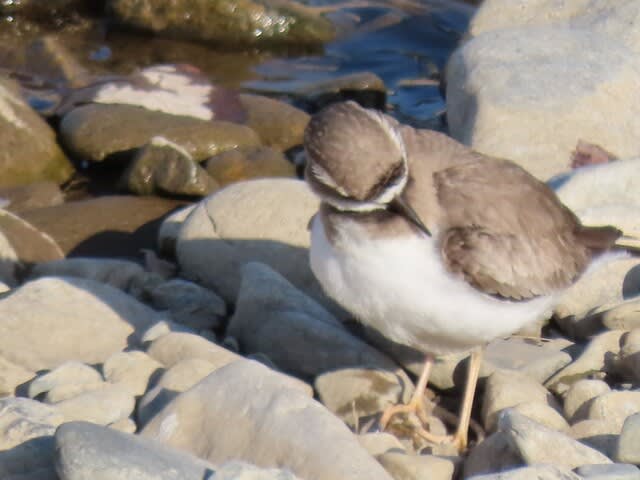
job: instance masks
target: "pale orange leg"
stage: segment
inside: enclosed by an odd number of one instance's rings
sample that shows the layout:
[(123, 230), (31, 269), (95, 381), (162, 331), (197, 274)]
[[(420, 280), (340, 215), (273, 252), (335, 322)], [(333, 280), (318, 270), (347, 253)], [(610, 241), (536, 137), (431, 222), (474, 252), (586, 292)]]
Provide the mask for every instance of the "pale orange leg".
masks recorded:
[(459, 422), (456, 432), (453, 437), (452, 441), (459, 451), (466, 449), (468, 442), (468, 432), (469, 428), (473, 402), (475, 392), (482, 362), (483, 353), (483, 349), (479, 348), (471, 352), (466, 383), (464, 392), (463, 401), (460, 411)]

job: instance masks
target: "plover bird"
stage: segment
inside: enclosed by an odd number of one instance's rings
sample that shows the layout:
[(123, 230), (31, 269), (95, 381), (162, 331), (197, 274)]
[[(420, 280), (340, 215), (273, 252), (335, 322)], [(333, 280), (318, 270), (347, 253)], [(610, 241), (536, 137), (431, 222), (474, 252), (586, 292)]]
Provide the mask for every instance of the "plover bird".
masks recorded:
[(329, 106), (312, 118), (305, 132), (306, 181), (323, 202), (311, 225), (310, 263), (314, 273), (328, 295), (353, 314), (361, 322), (378, 330), (386, 338), (425, 353), (425, 365), (410, 403), (385, 410), (380, 422), (383, 428), (397, 412), (414, 412), (425, 421), (423, 397), (431, 367), (437, 356), (470, 350), (471, 358), (456, 434), (441, 438), (421, 429), (422, 436), (434, 442), (452, 441), (460, 450), (466, 448), (472, 403), (481, 362), (483, 346), (495, 338), (510, 335), (549, 312), (560, 292), (572, 285), (596, 259), (609, 250), (622, 233), (613, 227), (584, 227), (551, 189), (511, 161), (484, 156), (440, 133), (403, 126), (389, 116), (349, 102)]

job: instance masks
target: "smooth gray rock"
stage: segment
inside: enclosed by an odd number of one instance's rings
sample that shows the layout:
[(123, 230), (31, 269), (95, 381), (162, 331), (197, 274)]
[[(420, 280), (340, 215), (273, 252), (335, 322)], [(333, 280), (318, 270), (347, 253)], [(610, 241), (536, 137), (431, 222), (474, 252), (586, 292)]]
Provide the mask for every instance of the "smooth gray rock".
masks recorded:
[(107, 359), (102, 365), (102, 369), (105, 379), (112, 384), (118, 385), (137, 397), (142, 395), (146, 392), (149, 385), (163, 370), (163, 365), (145, 353), (140, 351), (129, 351), (127, 352), (118, 352)]
[(567, 433), (573, 438), (599, 451), (610, 458), (614, 458), (617, 447), (620, 428), (615, 426), (604, 420), (596, 420), (586, 419), (573, 424)]
[(79, 420), (88, 421), (102, 425), (107, 425), (126, 418), (133, 413), (135, 405), (135, 400), (132, 394), (128, 390), (117, 385), (108, 385), (101, 389), (81, 393), (74, 397), (62, 401), (55, 404), (56, 410), (62, 414), (67, 422)]
[[(636, 413), (626, 418), (624, 423), (622, 429), (618, 442), (618, 446), (616, 454), (616, 460), (623, 463), (628, 463), (640, 465), (640, 413)], [(640, 475), (640, 470), (638, 474)]]
[(615, 463), (617, 464), (603, 465), (585, 465), (575, 469), (576, 473), (586, 480), (637, 480), (640, 476), (640, 469), (634, 465)]
[(597, 397), (610, 391), (609, 385), (605, 382), (601, 380), (584, 379), (576, 382), (571, 386), (564, 396), (564, 400), (563, 407), (566, 418), (572, 423), (587, 418), (590, 403)]
[(510, 470), (516, 467), (520, 466), (524, 463), (517, 451), (511, 444), (507, 435), (503, 432), (498, 431), (490, 435), (482, 442), (472, 448), (464, 462), (463, 472), (464, 474), (463, 478), (468, 478), (473, 476), (505, 471)]
[(343, 423), (318, 403), (301, 392), (293, 381), (254, 361), (241, 360), (218, 369), (188, 391), (178, 396), (147, 424), (141, 434), (187, 451), (216, 463), (237, 459), (270, 468), (276, 466), (289, 469), (301, 478), (312, 478), (317, 480), (344, 479), (390, 480), (390, 476), (381, 467), (359, 444), (357, 439)]
[(581, 480), (581, 477), (567, 469), (552, 465), (539, 465), (519, 468), (500, 473), (495, 473), (470, 477), (466, 480)]
[(387, 452), (377, 456), (377, 459), (386, 470), (392, 475), (394, 479), (413, 480), (452, 480), (455, 469), (455, 465), (453, 460), (438, 456), (422, 454), (420, 455), (411, 455), (399, 452)]
[(48, 392), (54, 388), (64, 385), (95, 384), (103, 381), (101, 374), (94, 368), (81, 362), (73, 361), (67, 361), (50, 371), (34, 379), (28, 386), (27, 393), (30, 398), (34, 398), (42, 393)]
[(246, 353), (264, 353), (283, 370), (300, 375), (315, 376), (321, 373), (340, 368), (353, 367), (377, 368), (393, 372), (399, 369), (390, 359), (350, 333), (346, 328), (319, 304), (292, 286), (286, 279), (266, 265), (251, 261), (242, 268), (242, 281), (235, 311), (227, 329), (227, 334), (237, 339)]
[(231, 362), (242, 358), (241, 356), (231, 351), (196, 334), (184, 332), (170, 332), (153, 340), (147, 350), (148, 354), (166, 367), (170, 367), (185, 359), (193, 358), (197, 358), (208, 361), (217, 367), (225, 365)]
[(637, 413), (640, 413), (640, 390), (634, 390), (632, 391), (613, 391), (602, 394), (593, 400), (589, 407), (588, 414), (588, 419), (604, 420), (615, 429), (620, 432), (627, 418)]

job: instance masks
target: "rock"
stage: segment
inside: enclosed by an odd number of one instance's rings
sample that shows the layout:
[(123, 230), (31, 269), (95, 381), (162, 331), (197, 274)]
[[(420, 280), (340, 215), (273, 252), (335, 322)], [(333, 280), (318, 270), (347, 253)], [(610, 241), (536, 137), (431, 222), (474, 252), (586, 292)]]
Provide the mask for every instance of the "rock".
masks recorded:
[(586, 419), (589, 407), (592, 401), (599, 396), (611, 391), (609, 385), (605, 382), (601, 380), (582, 379), (572, 384), (565, 394), (563, 406), (565, 416), (572, 424), (577, 421)]
[(6, 209), (16, 214), (32, 209), (58, 205), (64, 203), (64, 196), (57, 183), (50, 181), (40, 181), (29, 184), (16, 187), (0, 188), (0, 198), (6, 199), (9, 202)]
[(353, 428), (359, 425), (361, 417), (367, 417), (383, 411), (388, 407), (409, 401), (413, 386), (408, 378), (400, 373), (394, 373), (384, 370), (360, 368), (344, 368), (323, 373), (316, 377), (314, 386), (321, 403), (344, 421), (348, 425)]
[[(574, 170), (549, 182), (560, 199), (574, 211), (581, 211), (592, 208), (617, 207), (624, 204), (628, 208), (638, 207), (640, 203), (640, 196), (637, 191), (636, 176), (640, 171), (640, 161), (636, 157)], [(617, 219), (614, 217), (609, 220), (607, 224)]]
[(72, 165), (57, 144), (55, 133), (43, 119), (24, 102), (20, 96), (18, 85), (4, 77), (0, 82), (0, 123), (1, 127), (0, 144), (1, 148), (0, 163), (3, 167), (3, 173), (0, 183), (0, 187), (10, 187), (27, 184), (37, 181), (48, 180), (58, 183), (62, 183), (70, 178), (74, 170)]
[(569, 432), (568, 432), (571, 437), (599, 451), (608, 457), (613, 458), (616, 450), (618, 437), (621, 430), (603, 420), (592, 420), (586, 419), (573, 424)]
[(209, 362), (217, 367), (223, 366), (234, 361), (243, 358), (238, 355), (198, 335), (181, 332), (171, 332), (154, 340), (148, 348), (147, 353), (156, 360), (166, 367), (171, 367), (181, 361), (190, 358), (198, 358)]
[(188, 327), (171, 321), (166, 319), (162, 319), (154, 324), (143, 333), (142, 338), (143, 345), (150, 345), (155, 340), (163, 336), (173, 332), (176, 333), (181, 333), (196, 334), (193, 330)]
[(0, 398), (10, 395), (14, 395), (16, 388), (32, 379), (36, 374), (34, 372), (24, 368), (0, 356)]
[(61, 425), (55, 433), (56, 456), (55, 461), (57, 470), (64, 480), (78, 480), (90, 478), (128, 479), (133, 476), (137, 479), (202, 479), (215, 475), (215, 466), (192, 455), (164, 446), (160, 443), (140, 436), (131, 435), (87, 422), (75, 421)]
[(555, 308), (556, 321), (559, 327), (569, 335), (574, 337), (585, 338), (602, 330), (602, 321), (601, 314), (593, 314), (598, 310), (602, 311), (604, 305), (611, 306), (640, 294), (640, 260), (635, 258), (623, 255), (592, 267), (573, 285), (562, 294)]
[(582, 0), (559, 4), (551, 0), (538, 0), (515, 3), (508, 0), (490, 0), (484, 2), (474, 16), (469, 26), (469, 34), (473, 36), (489, 31), (506, 28), (549, 25), (558, 28), (572, 28), (587, 29), (608, 35), (635, 50), (640, 49), (640, 37), (634, 29), (629, 28), (630, 24), (640, 17), (640, 8), (636, 2), (632, 1), (618, 3), (613, 6), (605, 0), (598, 0), (594, 1)]
[(523, 464), (521, 457), (511, 445), (506, 434), (498, 431), (490, 435), (483, 441), (471, 449), (464, 463), (464, 479), (488, 473), (507, 471)]
[(90, 384), (98, 383), (103, 381), (101, 374), (95, 368), (80, 362), (71, 360), (63, 363), (45, 374), (39, 376), (32, 381), (28, 386), (27, 393), (30, 398), (34, 398), (43, 393), (47, 393), (54, 388), (59, 386), (73, 384), (73, 385)]
[(127, 257), (137, 257), (142, 249), (154, 249), (156, 242), (157, 230), (164, 216), (183, 202), (153, 197), (144, 198), (132, 196), (105, 196), (92, 199), (71, 202), (58, 206), (34, 210), (23, 213), (23, 217), (37, 228), (48, 234), (55, 239), (65, 253), (76, 256)]
[(109, 105), (91, 104), (77, 107), (64, 116), (60, 124), (60, 133), (63, 141), (67, 148), (80, 158), (94, 162), (101, 162), (110, 155), (127, 151), (144, 146), (154, 137), (161, 136), (182, 147), (196, 161), (201, 161), (219, 152), (240, 146), (257, 146), (260, 142), (255, 132), (248, 127), (224, 121), (207, 121), (195, 118), (168, 114), (130, 105)]
[[(347, 331), (345, 327), (321, 306), (313, 300), (297, 290), (284, 278), (263, 263), (251, 262), (242, 267), (242, 280), (234, 314), (228, 325), (227, 334), (237, 339), (246, 353), (264, 353), (285, 371), (304, 376), (315, 376), (321, 373), (345, 367), (369, 367), (392, 371), (398, 369), (392, 361)], [(399, 390), (391, 395), (401, 394), (402, 387), (395, 380)]]
[(31, 399), (11, 397), (0, 398), (0, 451), (9, 450), (31, 439), (52, 435), (56, 427), (64, 421), (63, 417), (56, 409)]
[(617, 373), (624, 378), (636, 383), (640, 382), (640, 328), (636, 328), (626, 335), (622, 337), (622, 347), (620, 351), (620, 357), (618, 363), (618, 369)]
[(54, 239), (46, 233), (41, 231), (23, 219), (7, 211), (0, 210), (0, 230), (8, 240), (11, 245), (14, 249), (20, 261), (26, 264), (56, 260), (61, 258), (65, 255)]
[(377, 459), (380, 463), (394, 479), (413, 480), (452, 480), (455, 468), (454, 462), (449, 459), (432, 455), (409, 455), (404, 453), (394, 452), (387, 452), (378, 456)]
[(0, 231), (0, 281), (8, 287), (11, 287), (17, 285), (17, 274), (20, 267), (17, 254), (6, 236)]
[(204, 284), (220, 294), (229, 302), (235, 302), (240, 284), (240, 266), (251, 261), (263, 262), (276, 270), (296, 286), (316, 299), (327, 301), (310, 269), (308, 257), (309, 235), (307, 228), (310, 219), (318, 210), (318, 200), (303, 181), (273, 178), (247, 181), (230, 185), (201, 201), (184, 222), (179, 234), (177, 246), (177, 257), (184, 275)]
[[(622, 231), (624, 235), (635, 237), (640, 237), (640, 223), (637, 218), (640, 218), (640, 198), (636, 199), (628, 197), (625, 201), (635, 203), (615, 204), (599, 204), (580, 209), (575, 212), (583, 224), (589, 226), (613, 225)], [(577, 204), (585, 203), (589, 204), (594, 195), (601, 195), (599, 186), (592, 185), (590, 191), (586, 195), (579, 197), (584, 192), (574, 189), (570, 186), (571, 178), (567, 182), (567, 192), (572, 189), (572, 195), (566, 197)], [(612, 189), (619, 190), (622, 186), (614, 183), (614, 179), (611, 179)], [(635, 194), (635, 192), (628, 192), (629, 196)], [(612, 194), (610, 189), (607, 196)]]
[(56, 410), (60, 412), (64, 417), (66, 422), (82, 420), (103, 425), (107, 425), (118, 421), (128, 417), (133, 412), (135, 405), (135, 400), (132, 394), (126, 389), (118, 385), (111, 385), (101, 389), (82, 393), (72, 398), (59, 402), (55, 404)]
[(406, 449), (394, 435), (384, 432), (373, 432), (369, 433), (365, 433), (358, 435), (358, 439), (361, 445), (368, 451), (370, 455), (374, 457), (387, 452), (392, 452), (405, 453)]
[[(620, 462), (640, 465), (640, 451), (638, 447), (640, 444), (640, 413), (634, 413), (625, 419), (618, 442), (618, 446), (616, 456), (616, 460)], [(640, 471), (637, 471), (637, 475), (640, 475)]]
[(240, 101), (247, 112), (247, 126), (257, 132), (264, 145), (283, 151), (302, 144), (304, 132), (310, 117), (307, 113), (284, 102), (259, 95), (249, 94), (240, 94)]
[(184, 221), (188, 216), (197, 206), (197, 204), (193, 204), (181, 208), (168, 215), (161, 224), (158, 232), (157, 247), (158, 252), (162, 255), (169, 258), (175, 258), (176, 254), (176, 246), (178, 235)]
[(301, 392), (285, 377), (256, 362), (243, 360), (229, 364), (215, 371), (191, 389), (177, 397), (142, 430), (143, 436), (160, 440), (167, 445), (179, 448), (216, 463), (234, 459), (251, 462), (258, 466), (270, 468), (276, 465), (289, 469), (300, 477), (321, 480), (340, 478), (376, 480), (381, 479), (390, 480), (389, 476), (380, 466), (359, 444), (356, 438), (344, 424), (311, 398)]
[(186, 391), (212, 372), (218, 368), (215, 364), (198, 358), (188, 358), (178, 362), (164, 372), (160, 377), (153, 387), (149, 389), (139, 402), (137, 412), (137, 417), (142, 427), (180, 393)]
[(108, 383), (101, 380), (88, 383), (70, 383), (58, 385), (53, 387), (45, 393), (44, 400), (45, 403), (54, 404), (76, 397), (87, 392), (94, 392), (108, 387)]
[(119, 386), (126, 390), (133, 396), (140, 396), (145, 393), (149, 384), (162, 372), (163, 368), (161, 364), (145, 353), (140, 351), (129, 351), (127, 352), (119, 352), (111, 356), (103, 363), (102, 368), (103, 373), (106, 380), (111, 383)]
[(599, 452), (579, 442), (564, 434), (550, 429), (512, 410), (506, 410), (500, 417), (498, 425), (499, 430), (505, 433), (508, 437), (511, 445), (528, 465), (538, 464), (542, 463), (572, 469), (585, 464), (595, 464), (612, 463), (610, 459)]
[(84, 3), (80, 0), (53, 0), (44, 5), (37, 0), (22, 0), (19, 2), (4, 4), (0, 7), (0, 13), (3, 15), (16, 15), (23, 16), (35, 20), (46, 18), (51, 19), (51, 17), (63, 14), (71, 14), (82, 8)]
[(130, 290), (132, 284), (141, 283), (146, 273), (141, 265), (131, 261), (108, 258), (94, 258), (79, 257), (75, 258), (68, 258), (37, 264), (29, 271), (29, 278), (54, 277), (66, 276), (88, 279), (108, 285), (126, 292)]
[(609, 465), (588, 465), (582, 466), (576, 469), (576, 473), (586, 480), (633, 480), (640, 477), (640, 471), (637, 466), (626, 464), (611, 464)]
[(88, 363), (99, 363), (115, 352), (139, 343), (139, 335), (155, 321), (157, 314), (131, 297), (111, 287), (88, 280), (68, 277), (64, 278), (44, 278), (29, 282), (20, 287), (10, 296), (0, 299), (0, 353), (14, 363), (30, 370), (52, 369), (70, 359)]
[(195, 329), (215, 329), (221, 326), (227, 310), (225, 302), (214, 292), (191, 282), (181, 279), (171, 279), (150, 289), (148, 294), (155, 309), (168, 311), (172, 319), (177, 322)]
[[(387, 98), (387, 88), (383, 80), (373, 72), (364, 71), (321, 79), (317, 81), (305, 79), (289, 83), (293, 91), (292, 94), (305, 104), (307, 111), (317, 111), (332, 103), (349, 100), (354, 100), (363, 107), (384, 110)], [(408, 85), (403, 82), (398, 82), (397, 87)]]
[(599, 313), (603, 324), (607, 328), (611, 330), (630, 330), (640, 328), (640, 298), (633, 297), (628, 300), (622, 302), (609, 309), (607, 309)]
[(107, 5), (117, 21), (127, 26), (175, 38), (180, 38), (237, 48), (244, 46), (264, 47), (275, 46), (303, 47), (316, 46), (334, 38), (334, 29), (328, 20), (294, 2), (281, 2), (271, 5), (248, 0), (243, 2), (230, 0), (214, 5), (204, 1), (188, 2), (139, 0), (132, 2), (121, 0), (108, 0)]
[(567, 391), (570, 386), (577, 381), (586, 377), (592, 374), (604, 372), (611, 368), (610, 365), (612, 358), (616, 358), (620, 350), (620, 342), (625, 331), (613, 330), (596, 336), (592, 339), (584, 350), (576, 360), (561, 370), (548, 380), (545, 384), (551, 391), (561, 394)]
[(616, 431), (620, 432), (626, 419), (633, 414), (640, 412), (640, 390), (636, 391), (612, 391), (601, 395), (594, 399), (589, 408), (588, 415), (588, 419), (600, 420), (604, 420)]
[(183, 147), (161, 136), (154, 136), (145, 146), (141, 147), (120, 179), (120, 184), (131, 192), (141, 195), (151, 195), (155, 193), (173, 195), (204, 196), (218, 189), (220, 187)]
[(287, 159), (283, 153), (270, 147), (258, 147), (249, 149), (234, 149), (219, 153), (206, 161), (205, 168), (208, 174), (221, 186), (238, 181), (254, 178), (271, 177), (296, 177), (296, 170), (294, 164)]
[[(446, 72), (447, 88), (447, 115), (451, 136), (485, 154), (512, 159), (543, 180), (567, 169), (568, 161), (578, 138), (585, 138), (594, 143), (604, 145), (622, 158), (638, 155), (638, 146), (631, 140), (640, 130), (640, 120), (616, 113), (614, 122), (606, 115), (593, 116), (587, 112), (602, 111), (602, 104), (609, 112), (623, 112), (634, 97), (627, 94), (640, 68), (637, 58), (630, 49), (612, 37), (595, 31), (541, 26), (522, 29), (493, 30), (464, 43), (450, 58)], [(581, 60), (567, 62), (567, 58)]]
[(486, 380), (484, 397), (482, 407), (482, 416), (485, 429), (490, 430), (494, 430), (498, 419), (498, 416), (504, 409), (515, 406), (521, 403), (527, 403), (536, 402), (559, 410), (560, 407), (552, 394), (547, 391), (544, 387), (529, 377), (519, 373), (510, 371), (496, 371)]
[(571, 428), (563, 416), (559, 413), (557, 409), (546, 404), (535, 401), (523, 402), (511, 407), (513, 410), (540, 424), (557, 431), (566, 432)]
[(559, 467), (555, 465), (539, 465), (519, 468), (507, 471), (507, 472), (470, 477), (468, 480), (582, 480), (579, 476), (567, 469)]

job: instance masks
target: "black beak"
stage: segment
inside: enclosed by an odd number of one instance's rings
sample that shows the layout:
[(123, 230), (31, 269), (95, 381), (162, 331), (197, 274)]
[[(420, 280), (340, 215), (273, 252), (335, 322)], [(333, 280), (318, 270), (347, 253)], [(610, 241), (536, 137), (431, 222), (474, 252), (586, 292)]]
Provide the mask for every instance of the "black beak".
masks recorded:
[(431, 233), (413, 209), (405, 200), (398, 196), (393, 199), (388, 205), (388, 210), (392, 212), (400, 215), (404, 217), (411, 222), (421, 230), (429, 236), (431, 236)]

